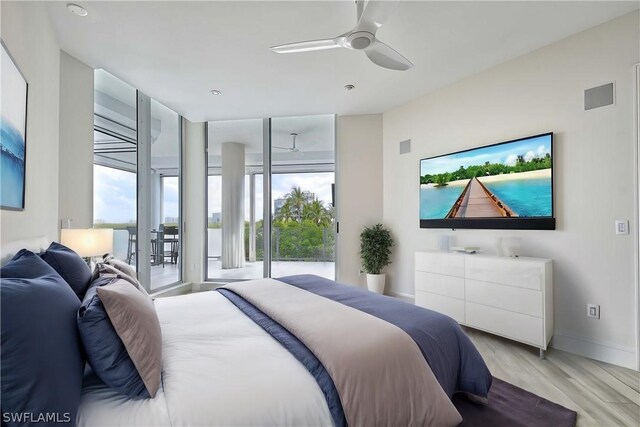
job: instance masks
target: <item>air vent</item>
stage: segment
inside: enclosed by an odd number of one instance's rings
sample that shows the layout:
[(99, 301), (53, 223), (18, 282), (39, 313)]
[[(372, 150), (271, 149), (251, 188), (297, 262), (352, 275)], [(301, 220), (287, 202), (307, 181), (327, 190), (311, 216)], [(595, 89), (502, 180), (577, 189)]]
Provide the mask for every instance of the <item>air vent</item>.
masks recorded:
[(613, 104), (614, 102), (614, 83), (609, 83), (604, 85), (592, 88), (585, 90), (584, 107), (585, 110), (589, 110)]
[(408, 139), (400, 142), (400, 146), (399, 151), (400, 154), (405, 154), (410, 153), (411, 149), (411, 141), (412, 140)]

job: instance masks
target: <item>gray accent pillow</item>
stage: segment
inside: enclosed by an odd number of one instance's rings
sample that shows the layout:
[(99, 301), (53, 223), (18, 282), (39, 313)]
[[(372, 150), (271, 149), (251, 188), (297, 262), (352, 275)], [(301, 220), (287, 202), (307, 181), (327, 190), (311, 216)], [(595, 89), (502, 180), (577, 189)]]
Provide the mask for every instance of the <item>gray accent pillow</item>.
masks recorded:
[(112, 266), (119, 270), (125, 274), (137, 280), (137, 274), (135, 268), (131, 266), (125, 262), (121, 260), (111, 257), (105, 261), (107, 264)]
[(153, 398), (156, 394), (160, 386), (162, 365), (162, 341), (160, 325), (153, 302), (149, 296), (142, 293), (129, 283), (119, 280), (107, 285), (97, 288), (97, 292), (113, 326), (124, 345), (144, 384), (149, 394)]
[(95, 268), (94, 272), (94, 276), (97, 277), (111, 276), (116, 277), (123, 279), (127, 281), (133, 285), (144, 294), (149, 295), (142, 285), (135, 276), (128, 274), (121, 269), (109, 263), (98, 263)]

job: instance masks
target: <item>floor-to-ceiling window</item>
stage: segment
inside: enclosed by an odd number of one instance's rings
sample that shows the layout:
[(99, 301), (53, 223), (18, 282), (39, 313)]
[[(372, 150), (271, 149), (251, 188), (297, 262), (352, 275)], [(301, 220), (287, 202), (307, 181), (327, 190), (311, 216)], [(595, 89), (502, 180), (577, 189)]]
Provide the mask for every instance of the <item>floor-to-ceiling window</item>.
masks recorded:
[[(335, 115), (315, 116), (209, 122), (207, 148), (207, 280), (239, 280), (302, 273), (309, 273), (331, 278), (335, 277), (335, 247), (333, 194), (335, 155)], [(270, 244), (265, 245), (265, 202), (269, 212)], [(264, 177), (270, 168), (271, 172), (265, 195)]]
[(264, 164), (263, 154), (264, 136), (264, 121), (260, 119), (246, 120), (220, 121), (208, 123), (207, 160), (207, 278), (213, 280), (238, 280), (264, 277), (263, 227), (263, 184), (262, 180)]
[(179, 115), (152, 98), (150, 102), (151, 118), (151, 224), (151, 285), (152, 289), (169, 285), (181, 281), (181, 276), (182, 247), (181, 206), (181, 173), (181, 121)]
[(136, 261), (135, 247), (137, 231), (137, 146), (136, 89), (103, 70), (95, 70), (94, 77), (94, 183), (93, 199), (94, 227), (113, 228), (114, 232), (113, 253), (115, 257), (134, 265)]
[[(136, 267), (141, 279), (148, 290), (156, 290), (181, 281), (181, 192), (181, 119), (179, 115), (160, 103), (141, 94), (131, 86), (103, 70), (95, 70), (94, 111), (94, 227), (114, 228), (114, 256)], [(146, 105), (148, 120), (140, 118), (140, 106)], [(144, 193), (137, 190), (144, 188)]]
[(275, 118), (271, 120), (272, 166), (271, 188), (272, 192), (272, 202), (271, 277), (280, 277), (293, 274), (314, 274), (333, 279), (335, 278), (334, 174), (335, 166), (335, 117), (331, 115)]

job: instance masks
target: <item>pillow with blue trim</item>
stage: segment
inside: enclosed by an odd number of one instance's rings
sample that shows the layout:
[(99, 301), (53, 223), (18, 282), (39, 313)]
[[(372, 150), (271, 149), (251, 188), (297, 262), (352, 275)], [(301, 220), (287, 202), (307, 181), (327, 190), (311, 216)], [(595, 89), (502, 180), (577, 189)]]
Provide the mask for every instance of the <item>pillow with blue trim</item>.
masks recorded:
[(80, 400), (85, 361), (77, 329), (76, 318), (80, 303), (77, 297), (62, 277), (35, 253), (23, 249), (6, 265), (0, 269), (0, 304), (1, 342), (0, 346), (1, 398), (2, 415), (8, 426), (25, 425), (45, 420), (49, 425), (53, 421), (74, 425)]
[(76, 294), (80, 300), (82, 300), (91, 282), (92, 272), (87, 263), (73, 250), (57, 242), (52, 242), (46, 250), (38, 255), (57, 272), (68, 284)]

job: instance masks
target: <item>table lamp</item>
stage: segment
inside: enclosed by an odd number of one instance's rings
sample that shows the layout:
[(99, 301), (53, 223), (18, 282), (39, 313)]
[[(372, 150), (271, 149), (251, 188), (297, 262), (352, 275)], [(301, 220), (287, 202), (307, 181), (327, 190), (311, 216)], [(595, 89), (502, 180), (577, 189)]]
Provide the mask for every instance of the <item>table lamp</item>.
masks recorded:
[(61, 229), (61, 243), (76, 252), (80, 256), (90, 261), (94, 257), (113, 252), (113, 229)]

